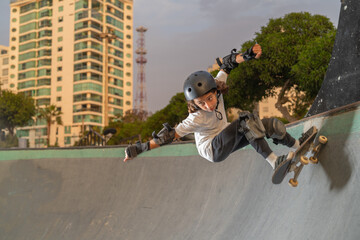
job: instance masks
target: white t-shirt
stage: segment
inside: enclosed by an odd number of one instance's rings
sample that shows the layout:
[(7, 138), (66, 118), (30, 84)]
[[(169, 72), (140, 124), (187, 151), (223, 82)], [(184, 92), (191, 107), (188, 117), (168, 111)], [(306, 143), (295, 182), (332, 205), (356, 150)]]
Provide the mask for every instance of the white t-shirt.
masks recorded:
[[(188, 117), (179, 124), (175, 129), (177, 134), (182, 137), (190, 133), (194, 133), (195, 137), (196, 146), (200, 155), (201, 156), (210, 161), (213, 162), (212, 140), (216, 136), (225, 128), (230, 124), (227, 120), (226, 115), (223, 98), (222, 94), (219, 98), (219, 102), (218, 106), (217, 111), (221, 113), (223, 118), (222, 121), (218, 119), (215, 111), (209, 112), (203, 110), (199, 110), (194, 113), (189, 113)], [(215, 79), (226, 82), (227, 74), (221, 71), (220, 70)]]

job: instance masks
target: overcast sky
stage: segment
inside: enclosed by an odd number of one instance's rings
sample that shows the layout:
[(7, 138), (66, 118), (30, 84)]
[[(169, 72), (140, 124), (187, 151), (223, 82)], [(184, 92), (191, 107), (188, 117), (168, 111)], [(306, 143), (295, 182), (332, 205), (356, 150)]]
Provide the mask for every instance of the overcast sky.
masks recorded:
[[(216, 57), (222, 57), (226, 55), (234, 48), (240, 48), (243, 42), (250, 40), (254, 37), (254, 33), (260, 30), (261, 26), (266, 25), (269, 19), (281, 17), (288, 13), (305, 11), (315, 14), (326, 15), (337, 27), (340, 8), (340, 0), (150, 0), (134, 0), (134, 30), (141, 25), (149, 29), (145, 34), (145, 46), (148, 53), (146, 57), (148, 61), (145, 68), (148, 110), (154, 113), (167, 105), (171, 97), (182, 90), (183, 83), (187, 76), (198, 70), (205, 70), (214, 63)], [(9, 0), (0, 0), (0, 32), (0, 44), (8, 46), (9, 42)], [(134, 50), (136, 50), (138, 34), (134, 31)], [(133, 80), (136, 82), (136, 66)]]

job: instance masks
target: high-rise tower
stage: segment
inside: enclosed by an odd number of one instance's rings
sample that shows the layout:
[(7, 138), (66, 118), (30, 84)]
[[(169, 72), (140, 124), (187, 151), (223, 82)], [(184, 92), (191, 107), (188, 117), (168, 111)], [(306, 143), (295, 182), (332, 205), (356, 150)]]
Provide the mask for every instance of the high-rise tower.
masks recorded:
[[(120, 115), (133, 108), (133, 20), (133, 0), (11, 0), (11, 7), (9, 63), (9, 85), (12, 90), (22, 92), (34, 98), (38, 107), (54, 104), (63, 112), (62, 118), (63, 126), (51, 125), (50, 145), (71, 146), (78, 140), (82, 130), (90, 127), (97, 127), (101, 129), (107, 126), (110, 118)], [(47, 135), (46, 124), (42, 121), (37, 121), (30, 126), (19, 129), (18, 136), (29, 139), (29, 146), (42, 146), (46, 141)]]

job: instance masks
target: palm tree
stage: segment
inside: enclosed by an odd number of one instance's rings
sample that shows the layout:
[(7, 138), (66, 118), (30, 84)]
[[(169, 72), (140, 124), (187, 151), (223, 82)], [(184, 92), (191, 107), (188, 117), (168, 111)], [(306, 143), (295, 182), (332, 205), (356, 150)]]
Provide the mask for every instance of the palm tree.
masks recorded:
[[(47, 146), (51, 145), (50, 144), (50, 131), (51, 125), (55, 123), (55, 121), (58, 125), (62, 125), (63, 123), (61, 117), (61, 116), (63, 113), (58, 109), (57, 109), (56, 105), (52, 104), (53, 105), (46, 105), (46, 107), (44, 108), (38, 108), (38, 116), (37, 114), (38, 119), (45, 119), (47, 124)], [(55, 119), (55, 120), (52, 119), (56, 118)]]

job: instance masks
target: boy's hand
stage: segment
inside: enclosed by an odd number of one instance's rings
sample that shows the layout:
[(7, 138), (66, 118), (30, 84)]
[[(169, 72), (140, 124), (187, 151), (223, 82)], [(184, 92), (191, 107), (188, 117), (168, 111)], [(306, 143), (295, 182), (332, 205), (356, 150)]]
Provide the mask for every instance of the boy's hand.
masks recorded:
[(256, 54), (255, 58), (258, 59), (259, 59), (262, 53), (262, 50), (260, 45), (256, 43), (253, 47), (252, 50), (254, 53), (255, 54)]
[(132, 159), (132, 158), (129, 157), (125, 148), (125, 157), (123, 161), (125, 162)]

